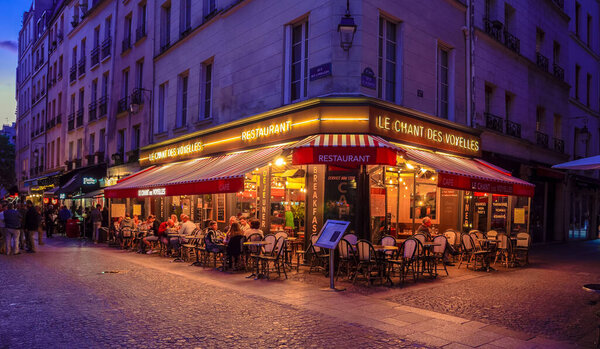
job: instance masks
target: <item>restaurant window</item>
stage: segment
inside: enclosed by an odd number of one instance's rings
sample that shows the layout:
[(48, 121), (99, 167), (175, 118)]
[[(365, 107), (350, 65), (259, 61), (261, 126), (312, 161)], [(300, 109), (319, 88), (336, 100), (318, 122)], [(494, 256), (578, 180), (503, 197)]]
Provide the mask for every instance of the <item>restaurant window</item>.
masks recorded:
[(437, 80), (438, 90), (437, 94), (438, 100), (437, 112), (438, 116), (447, 119), (453, 119), (451, 104), (452, 88), (451, 79), (452, 81), (451, 60), (451, 50), (442, 46), (438, 46), (438, 78)]
[(213, 64), (212, 60), (206, 62), (202, 64), (201, 75), (202, 73), (201, 94), (200, 99), (202, 102), (199, 107), (200, 111), (200, 120), (205, 119), (212, 117), (212, 91), (213, 69)]
[(204, 223), (208, 220), (212, 220), (215, 219), (213, 212), (213, 195), (207, 194), (205, 195), (197, 195), (196, 198), (194, 217), (194, 221)]
[(308, 20), (303, 21), (286, 27), (287, 35), (290, 43), (289, 52), (286, 56), (289, 61), (289, 71), (286, 69), (286, 91), (287, 93), (286, 102), (294, 102), (306, 98), (308, 89), (308, 31)]
[(504, 195), (499, 195), (493, 194), (491, 202), (491, 229), (500, 232), (507, 232), (507, 217), (508, 211), (508, 196)]
[(157, 132), (162, 133), (166, 131), (165, 124), (165, 116), (167, 91), (168, 83), (164, 83), (159, 86), (158, 107)]
[(393, 102), (396, 102), (396, 96), (401, 94), (397, 90), (397, 53), (398, 49), (397, 36), (397, 24), (380, 16), (379, 20), (378, 43), (378, 98)]
[(178, 128), (183, 127), (187, 125), (188, 101), (188, 83), (189, 77), (187, 72), (178, 76), (178, 88), (177, 101), (178, 105), (177, 112), (177, 120), (176, 127)]
[[(304, 231), (305, 194), (306, 171), (303, 167), (291, 165), (291, 157), (281, 162), (277, 161), (271, 166), (270, 191), (271, 198), (270, 203), (270, 220), (271, 224), (270, 228), (271, 232), (281, 231), (285, 230), (295, 232)], [(249, 206), (251, 218), (257, 215), (252, 213), (258, 209)]]

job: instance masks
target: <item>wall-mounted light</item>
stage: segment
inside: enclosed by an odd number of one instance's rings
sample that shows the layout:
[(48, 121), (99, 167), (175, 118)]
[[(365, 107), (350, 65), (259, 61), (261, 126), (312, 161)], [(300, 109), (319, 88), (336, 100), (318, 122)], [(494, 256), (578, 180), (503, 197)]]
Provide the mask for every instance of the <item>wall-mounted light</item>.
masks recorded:
[(355, 34), (357, 27), (352, 16), (350, 15), (349, 6), (349, 0), (347, 0), (347, 7), (346, 14), (342, 18), (340, 23), (338, 26), (338, 31), (340, 34), (340, 45), (344, 51), (348, 51), (351, 47), (353, 43), (354, 34)]

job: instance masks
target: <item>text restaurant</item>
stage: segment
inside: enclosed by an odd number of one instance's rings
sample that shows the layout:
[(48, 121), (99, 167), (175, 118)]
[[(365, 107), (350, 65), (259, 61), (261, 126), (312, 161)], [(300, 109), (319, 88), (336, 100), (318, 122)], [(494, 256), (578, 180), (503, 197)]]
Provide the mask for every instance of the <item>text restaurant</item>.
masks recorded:
[(475, 229), (482, 231), (529, 232), (530, 199), (534, 192), (534, 186), (481, 159), (481, 142), (478, 131), (452, 122), (369, 98), (320, 98), (275, 110), (149, 146), (141, 150), (140, 159), (141, 171), (119, 180), (117, 184), (105, 189), (105, 195), (110, 201), (111, 217), (119, 217), (126, 213), (143, 215), (154, 214), (163, 220), (172, 214), (186, 214), (203, 228), (206, 220), (214, 220), (224, 227), (230, 216), (242, 216), (259, 219), (264, 233), (283, 231), (308, 239), (311, 234), (318, 232), (326, 219), (337, 219), (351, 221), (349, 229), (360, 237), (376, 241), (386, 233), (397, 236), (413, 234), (424, 217), (430, 217), (439, 231), (453, 229), (460, 232)]

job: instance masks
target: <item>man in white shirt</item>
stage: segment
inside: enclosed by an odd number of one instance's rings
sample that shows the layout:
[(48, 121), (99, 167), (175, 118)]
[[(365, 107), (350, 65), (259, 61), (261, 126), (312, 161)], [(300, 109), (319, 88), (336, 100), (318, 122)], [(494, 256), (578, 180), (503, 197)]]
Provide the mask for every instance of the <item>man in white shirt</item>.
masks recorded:
[(181, 235), (185, 235), (187, 236), (192, 235), (192, 234), (196, 228), (195, 224), (189, 220), (189, 216), (185, 215), (183, 215), (182, 219), (183, 223), (180, 227), (179, 232)]

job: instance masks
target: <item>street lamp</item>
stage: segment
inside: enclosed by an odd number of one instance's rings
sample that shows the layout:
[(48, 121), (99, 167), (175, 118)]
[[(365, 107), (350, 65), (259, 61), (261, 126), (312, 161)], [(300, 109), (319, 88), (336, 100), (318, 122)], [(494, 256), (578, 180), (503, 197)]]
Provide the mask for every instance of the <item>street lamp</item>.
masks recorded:
[(355, 24), (353, 17), (351, 17), (349, 9), (349, 0), (347, 0), (347, 7), (346, 14), (342, 18), (340, 23), (338, 26), (338, 31), (340, 34), (340, 42), (341, 46), (344, 51), (348, 51), (351, 47), (353, 42), (354, 35), (356, 31), (357, 27)]

